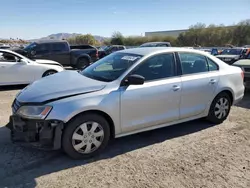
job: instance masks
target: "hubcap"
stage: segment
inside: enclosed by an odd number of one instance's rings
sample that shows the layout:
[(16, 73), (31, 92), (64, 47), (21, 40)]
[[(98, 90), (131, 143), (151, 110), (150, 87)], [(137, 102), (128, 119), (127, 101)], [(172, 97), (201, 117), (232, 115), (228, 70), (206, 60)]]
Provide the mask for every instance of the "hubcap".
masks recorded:
[(74, 132), (72, 136), (72, 144), (74, 148), (77, 152), (86, 154), (91, 153), (99, 148), (102, 143), (104, 136), (104, 132), (102, 126), (96, 122), (87, 122), (82, 124), (74, 131)]
[(48, 76), (54, 74), (56, 72), (51, 72), (53, 71), (49, 72), (45, 75)]
[(215, 115), (218, 119), (222, 119), (223, 118), (228, 114), (229, 108), (229, 102), (227, 98), (220, 98), (217, 102), (215, 106), (215, 110), (214, 111)]

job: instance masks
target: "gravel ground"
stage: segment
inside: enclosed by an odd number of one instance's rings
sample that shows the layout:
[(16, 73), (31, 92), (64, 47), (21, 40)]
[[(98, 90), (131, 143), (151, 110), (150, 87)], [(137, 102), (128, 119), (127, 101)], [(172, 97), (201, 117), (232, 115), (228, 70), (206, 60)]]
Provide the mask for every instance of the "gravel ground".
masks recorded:
[(16, 87), (10, 87), (0, 89), (0, 187), (13, 187), (17, 188), (22, 187), (82, 187), (86, 188), (91, 187), (127, 187), (131, 188), (136, 187), (162, 187), (187, 188), (191, 187), (200, 188), (210, 188), (214, 187), (229, 188), (250, 188), (250, 118), (249, 114), (250, 102), (250, 92), (246, 93), (244, 100), (238, 105), (233, 107), (230, 115), (227, 121), (222, 124), (215, 126), (201, 120), (194, 121), (148, 132), (117, 139), (111, 143), (105, 152), (100, 156), (89, 160), (73, 161), (60, 152), (44, 152), (37, 150), (19, 147), (12, 144), (9, 138), (9, 132), (4, 126), (8, 121), (9, 116), (11, 112), (10, 105), (20, 88)]

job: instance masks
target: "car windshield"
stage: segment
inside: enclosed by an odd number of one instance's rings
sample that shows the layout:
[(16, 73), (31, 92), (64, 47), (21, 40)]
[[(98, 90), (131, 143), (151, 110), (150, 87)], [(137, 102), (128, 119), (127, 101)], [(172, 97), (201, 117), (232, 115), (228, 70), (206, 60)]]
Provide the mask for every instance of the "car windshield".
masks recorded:
[(31, 43), (24, 48), (25, 51), (29, 51), (33, 49), (35, 47), (36, 47), (37, 44), (33, 42), (34, 43)]
[(240, 55), (242, 50), (243, 49), (224, 49), (221, 54), (222, 55)]
[(127, 53), (120, 53), (116, 52), (118, 53), (113, 53), (99, 60), (85, 69), (79, 73), (87, 77), (97, 80), (106, 82), (110, 82), (115, 80), (118, 78), (128, 69), (143, 56), (140, 55)]

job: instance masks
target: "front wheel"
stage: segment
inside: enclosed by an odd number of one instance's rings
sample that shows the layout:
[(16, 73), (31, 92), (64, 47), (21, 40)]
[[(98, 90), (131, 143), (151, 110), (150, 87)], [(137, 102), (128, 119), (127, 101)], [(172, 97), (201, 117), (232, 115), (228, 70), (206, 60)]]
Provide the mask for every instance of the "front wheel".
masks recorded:
[(53, 70), (49, 70), (45, 72), (42, 76), (43, 77), (44, 77), (57, 73), (57, 71)]
[(81, 70), (85, 68), (90, 65), (90, 61), (88, 59), (84, 58), (79, 58), (77, 62), (76, 67), (77, 69)]
[(93, 114), (89, 114), (81, 115), (72, 120), (67, 126), (63, 134), (62, 143), (63, 150), (72, 158), (75, 159), (89, 158), (98, 154), (107, 146), (110, 136), (110, 128), (108, 123), (105, 118), (99, 115)]
[(224, 92), (219, 94), (218, 94), (213, 101), (210, 107), (209, 114), (207, 117), (207, 120), (211, 121), (210, 122), (218, 124), (223, 122), (228, 116), (229, 115), (232, 103), (232, 102), (228, 94)]

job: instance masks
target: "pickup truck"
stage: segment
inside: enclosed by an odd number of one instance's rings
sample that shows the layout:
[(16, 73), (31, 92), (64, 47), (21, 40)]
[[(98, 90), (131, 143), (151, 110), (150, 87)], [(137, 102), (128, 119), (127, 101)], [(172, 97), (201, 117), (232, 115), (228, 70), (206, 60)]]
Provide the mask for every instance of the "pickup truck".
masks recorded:
[(22, 49), (13, 49), (13, 51), (32, 59), (43, 59), (52, 60), (58, 62), (64, 66), (70, 66), (74, 68), (81, 69), (82, 69), (88, 66), (92, 63), (99, 59), (98, 54), (98, 50), (94, 47), (90, 45), (80, 45), (70, 46), (68, 42), (64, 40), (41, 40), (39, 41), (33, 42), (29, 44), (29, 45)]

